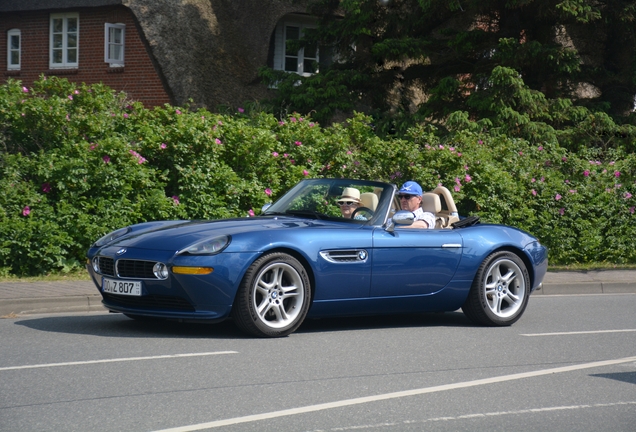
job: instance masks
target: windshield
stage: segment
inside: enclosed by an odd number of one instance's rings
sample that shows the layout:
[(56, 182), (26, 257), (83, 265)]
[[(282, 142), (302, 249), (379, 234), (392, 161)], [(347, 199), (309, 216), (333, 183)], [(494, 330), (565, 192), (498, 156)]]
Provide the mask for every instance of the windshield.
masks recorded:
[(381, 224), (385, 222), (395, 188), (394, 185), (380, 182), (345, 179), (312, 179), (302, 181), (284, 195), (265, 211), (262, 215), (281, 215), (305, 216), (320, 219), (338, 220), (360, 224)]

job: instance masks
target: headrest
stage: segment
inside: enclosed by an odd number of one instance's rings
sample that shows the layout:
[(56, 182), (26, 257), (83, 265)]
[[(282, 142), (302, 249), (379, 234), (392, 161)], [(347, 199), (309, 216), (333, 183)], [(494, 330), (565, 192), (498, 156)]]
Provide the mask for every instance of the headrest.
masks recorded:
[(435, 215), (442, 211), (440, 196), (434, 193), (428, 192), (422, 195), (422, 202), (421, 206), (424, 211), (432, 213)]

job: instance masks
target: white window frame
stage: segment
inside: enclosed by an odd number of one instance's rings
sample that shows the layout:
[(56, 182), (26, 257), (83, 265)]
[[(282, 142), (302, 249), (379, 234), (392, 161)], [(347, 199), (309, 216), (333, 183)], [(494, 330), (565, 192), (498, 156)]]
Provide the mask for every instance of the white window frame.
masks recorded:
[[(50, 69), (65, 69), (78, 68), (79, 64), (79, 34), (80, 30), (79, 13), (58, 13), (50, 15), (49, 59), (49, 65)], [(68, 25), (69, 19), (76, 19), (77, 25), (75, 35), (76, 47), (69, 46), (69, 35), (73, 33), (68, 31)], [(54, 32), (54, 21), (58, 19), (63, 19), (63, 27), (61, 32)], [(54, 51), (62, 49), (62, 62), (54, 62)], [(54, 46), (54, 40), (56, 35), (61, 35), (62, 39), (61, 43), (61, 47)], [(75, 61), (69, 61), (69, 52), (75, 48), (76, 54)]]
[[(315, 20), (302, 17), (292, 17), (284, 18), (277, 26), (275, 36), (274, 69), (285, 71), (286, 56), (286, 45), (287, 37), (286, 35), (287, 27), (299, 27), (299, 37), (302, 38), (306, 28), (317, 28)], [(319, 73), (319, 69), (313, 72), (304, 72), (304, 47), (298, 51), (297, 59), (298, 58), (296, 71), (286, 71), (291, 73), (296, 73), (302, 76), (309, 76)], [(316, 57), (310, 58), (318, 64), (320, 59), (319, 47), (316, 47)]]
[[(110, 67), (123, 67), (125, 60), (125, 24), (118, 23), (116, 24), (109, 23), (105, 23), (104, 46), (104, 61), (109, 64)], [(119, 44), (111, 40), (111, 29), (121, 29), (121, 43)], [(115, 58), (111, 57), (111, 52), (110, 47), (118, 44), (121, 48), (121, 58)]]
[[(21, 53), (22, 43), (21, 34), (21, 30), (17, 29), (10, 29), (7, 33), (7, 70), (21, 70)], [(12, 57), (12, 53), (18, 52), (18, 64), (11, 64)], [(12, 48), (11, 39), (17, 36), (18, 40), (18, 48)]]

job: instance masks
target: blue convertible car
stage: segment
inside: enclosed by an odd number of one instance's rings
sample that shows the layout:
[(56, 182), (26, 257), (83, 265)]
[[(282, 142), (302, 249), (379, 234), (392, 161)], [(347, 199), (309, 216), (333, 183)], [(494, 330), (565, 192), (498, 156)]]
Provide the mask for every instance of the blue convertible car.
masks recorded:
[[(321, 317), (463, 310), (474, 323), (491, 326), (512, 325), (525, 311), (530, 293), (540, 285), (547, 269), (547, 250), (532, 235), (512, 227), (479, 223), (474, 217), (460, 218), (450, 192), (442, 186), (423, 194), (422, 206), (436, 216), (436, 229), (407, 229), (413, 222), (413, 212), (399, 210), (396, 185), (380, 182), (343, 179), (312, 179), (302, 181), (256, 217), (219, 220), (163, 221), (142, 223), (117, 230), (99, 239), (88, 251), (88, 269), (107, 309), (135, 319), (155, 318), (172, 320), (212, 322), (232, 318), (240, 328), (253, 335), (264, 337), (281, 337), (296, 331), (306, 317)], [(359, 203), (353, 215), (342, 215), (337, 203), (345, 191), (357, 190), (355, 199)]]

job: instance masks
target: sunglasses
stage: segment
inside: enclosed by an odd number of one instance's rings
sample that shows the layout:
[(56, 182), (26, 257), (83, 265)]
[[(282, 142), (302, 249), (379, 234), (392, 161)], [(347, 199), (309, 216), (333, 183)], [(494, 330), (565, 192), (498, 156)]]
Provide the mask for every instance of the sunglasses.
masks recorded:
[(351, 206), (355, 204), (357, 204), (357, 202), (351, 201), (337, 201), (337, 204), (340, 206)]
[(406, 195), (402, 194), (404, 195), (397, 195), (398, 199), (404, 199), (409, 200), (415, 196), (416, 195)]

